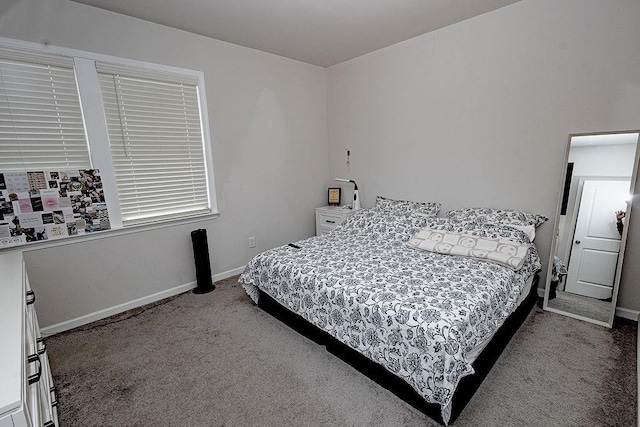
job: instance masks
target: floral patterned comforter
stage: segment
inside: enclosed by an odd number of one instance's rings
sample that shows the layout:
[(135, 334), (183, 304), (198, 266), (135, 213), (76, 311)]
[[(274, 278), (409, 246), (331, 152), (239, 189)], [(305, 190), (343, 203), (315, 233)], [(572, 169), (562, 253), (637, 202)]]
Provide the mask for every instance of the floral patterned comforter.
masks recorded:
[[(440, 405), (443, 419), (447, 424), (450, 417), (452, 396), (461, 378), (474, 372), (465, 355), (499, 328), (507, 317), (517, 308), (517, 302), (526, 280), (541, 268), (537, 251), (525, 233), (512, 227), (406, 214), (400, 214), (373, 208), (354, 213), (346, 223), (327, 234), (296, 242), (300, 249), (289, 246), (282, 246), (259, 254), (249, 262), (240, 278), (240, 283), (257, 304), (259, 296), (258, 288), (308, 321), (387, 369), (411, 385), (426, 401)], [(433, 253), (409, 248), (405, 242), (422, 227), (426, 227), (493, 238), (506, 238), (531, 246), (524, 267), (517, 271), (487, 261)]]

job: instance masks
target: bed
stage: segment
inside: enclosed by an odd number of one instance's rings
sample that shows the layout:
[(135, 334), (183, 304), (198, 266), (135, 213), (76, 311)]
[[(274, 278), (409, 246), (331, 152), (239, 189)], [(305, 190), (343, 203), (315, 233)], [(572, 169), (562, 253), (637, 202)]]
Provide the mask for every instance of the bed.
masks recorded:
[[(314, 237), (263, 252), (249, 262), (238, 280), (256, 304), (263, 300), (273, 301), (350, 350), (408, 385), (425, 403), (438, 408), (441, 420), (445, 425), (452, 421), (452, 408), (457, 387), (464, 378), (475, 373), (474, 363), (507, 319), (535, 290), (533, 284), (541, 265), (536, 249), (532, 242), (535, 228), (545, 220), (543, 216), (513, 211), (477, 209), (450, 211), (447, 218), (436, 218), (440, 204), (396, 201), (379, 197), (374, 208), (360, 210), (329, 234)], [(519, 267), (472, 256), (451, 255), (451, 245), (445, 245), (445, 253), (420, 248), (425, 231), (446, 236), (517, 244), (524, 252)]]

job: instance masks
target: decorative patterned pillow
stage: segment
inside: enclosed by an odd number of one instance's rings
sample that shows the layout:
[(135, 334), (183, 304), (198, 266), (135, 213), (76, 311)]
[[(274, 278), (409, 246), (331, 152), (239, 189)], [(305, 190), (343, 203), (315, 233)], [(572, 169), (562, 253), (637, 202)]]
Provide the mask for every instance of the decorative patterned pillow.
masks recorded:
[(430, 218), (424, 227), (436, 230), (443, 230), (456, 233), (465, 234), (469, 234), (485, 238), (496, 239), (506, 239), (521, 243), (532, 243), (527, 233), (510, 225), (505, 225), (493, 223), (481, 223), (474, 221), (470, 221), (451, 218)]
[(535, 238), (536, 235), (535, 226), (531, 225), (521, 226), (523, 225), (508, 225), (510, 226), (520, 230), (524, 232), (529, 238), (531, 242), (533, 242)]
[(378, 237), (391, 238), (399, 240), (406, 241), (422, 227), (426, 225), (429, 219), (434, 218), (422, 216), (412, 213), (399, 213), (393, 210), (371, 208), (359, 210), (352, 215), (339, 227), (335, 229), (345, 233), (353, 234), (353, 233), (369, 235), (373, 237)]
[(447, 211), (447, 216), (452, 219), (471, 221), (478, 223), (489, 223), (513, 226), (524, 226), (531, 225), (538, 227), (549, 219), (546, 216), (538, 214), (515, 210), (486, 208), (463, 208), (454, 210)]
[(418, 214), (430, 217), (436, 217), (442, 204), (433, 202), (416, 202), (410, 201), (389, 199), (378, 195), (376, 199), (375, 209), (386, 210), (391, 210), (396, 213), (401, 214)]

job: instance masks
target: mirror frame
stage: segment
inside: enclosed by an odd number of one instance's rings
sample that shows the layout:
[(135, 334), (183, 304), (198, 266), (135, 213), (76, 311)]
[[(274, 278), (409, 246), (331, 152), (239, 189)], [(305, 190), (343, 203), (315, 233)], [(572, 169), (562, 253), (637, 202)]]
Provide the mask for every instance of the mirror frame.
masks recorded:
[[(631, 212), (635, 196), (635, 184), (637, 179), (640, 156), (640, 130), (582, 133), (569, 134), (568, 141), (566, 145), (563, 167), (561, 177), (560, 188), (555, 215), (554, 227), (550, 249), (550, 253), (545, 283), (543, 306), (544, 310), (574, 318), (610, 328), (612, 327), (615, 316), (617, 304), (617, 300), (625, 252)], [(548, 305), (553, 265), (553, 258), (557, 251), (558, 237), (561, 208), (564, 190), (565, 178), (571, 145), (571, 142), (574, 137), (596, 135), (624, 134), (625, 133), (638, 133), (638, 138), (636, 142), (635, 158), (634, 160), (629, 191), (631, 198), (628, 204), (625, 217), (627, 220), (621, 238), (621, 245), (614, 278), (612, 299), (608, 322), (605, 322), (554, 308)]]

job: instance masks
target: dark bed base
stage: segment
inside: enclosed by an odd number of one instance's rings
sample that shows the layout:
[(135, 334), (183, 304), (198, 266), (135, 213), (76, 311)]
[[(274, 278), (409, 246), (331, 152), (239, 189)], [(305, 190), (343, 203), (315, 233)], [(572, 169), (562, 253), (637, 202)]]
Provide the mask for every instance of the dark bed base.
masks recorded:
[[(268, 295), (260, 291), (259, 307), (288, 326), (320, 345), (324, 345), (329, 352), (335, 355), (380, 385), (386, 388), (411, 405), (425, 414), (443, 424), (439, 405), (427, 402), (406, 382), (392, 374), (381, 365), (374, 362), (350, 347), (310, 323), (297, 314), (290, 311)], [(530, 293), (518, 308), (505, 322), (498, 330), (491, 341), (478, 357), (473, 364), (475, 373), (462, 378), (453, 396), (452, 412), (449, 424), (453, 423), (470, 400), (513, 336), (527, 317), (537, 300), (537, 287), (540, 276), (536, 275), (532, 284)]]

